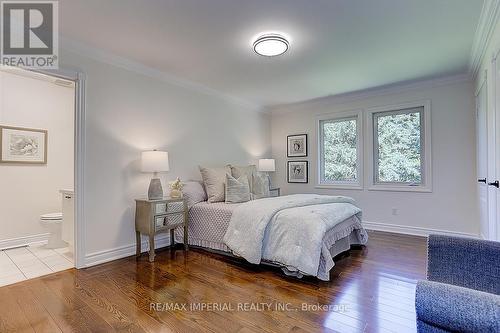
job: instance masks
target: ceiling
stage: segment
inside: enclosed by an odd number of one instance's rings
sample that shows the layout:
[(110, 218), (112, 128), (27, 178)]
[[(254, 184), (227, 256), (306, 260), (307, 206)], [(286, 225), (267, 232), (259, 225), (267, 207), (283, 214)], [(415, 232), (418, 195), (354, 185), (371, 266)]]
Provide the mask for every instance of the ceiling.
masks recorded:
[[(60, 31), (66, 39), (121, 56), (179, 78), (193, 82), (249, 103), (264, 106), (297, 102), (329, 95), (350, 92), (398, 82), (463, 73), (467, 72), (475, 30), (480, 16), (483, 0), (222, 0), (65, 0), (60, 2)], [(259, 32), (279, 31), (290, 37), (290, 49), (285, 55), (271, 58), (256, 56), (251, 47), (252, 40)]]

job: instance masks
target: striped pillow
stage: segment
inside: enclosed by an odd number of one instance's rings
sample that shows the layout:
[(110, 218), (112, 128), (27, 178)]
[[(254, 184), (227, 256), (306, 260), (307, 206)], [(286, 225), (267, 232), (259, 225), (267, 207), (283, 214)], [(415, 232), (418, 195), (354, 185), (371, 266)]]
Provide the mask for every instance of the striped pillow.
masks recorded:
[(249, 201), (251, 199), (251, 195), (249, 185), (248, 177), (245, 174), (237, 179), (233, 177), (226, 173), (225, 202), (228, 203), (240, 203)]

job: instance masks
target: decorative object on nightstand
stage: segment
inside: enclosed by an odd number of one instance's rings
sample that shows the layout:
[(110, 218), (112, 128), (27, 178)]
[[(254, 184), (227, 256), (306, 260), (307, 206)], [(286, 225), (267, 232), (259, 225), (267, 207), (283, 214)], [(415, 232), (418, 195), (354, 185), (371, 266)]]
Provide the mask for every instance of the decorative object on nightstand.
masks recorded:
[(270, 177), (269, 172), (275, 172), (275, 160), (273, 159), (259, 159), (258, 164), (258, 169), (260, 172), (264, 172), (266, 173), (268, 178), (269, 188), (271, 191), (271, 181)]
[(159, 199), (163, 198), (163, 191), (161, 181), (158, 177), (158, 173), (163, 172), (169, 171), (169, 167), (168, 152), (154, 150), (152, 151), (148, 151), (142, 152), (141, 159), (142, 164), (141, 167), (142, 172), (146, 172), (153, 173), (153, 178), (151, 179), (148, 191), (148, 199), (152, 200), (155, 199)]
[(170, 192), (170, 197), (173, 198), (181, 198), (182, 196), (182, 191), (183, 185), (180, 179), (177, 177), (175, 181), (171, 182), (170, 187), (171, 191)]
[(184, 226), (184, 248), (188, 252), (188, 218), (187, 214), (188, 210), (186, 200), (179, 198), (164, 197), (164, 198), (152, 200), (148, 199), (136, 199), (136, 213), (135, 217), (136, 235), (136, 254), (139, 258), (141, 254), (141, 234), (149, 235), (149, 261), (153, 263), (155, 256), (155, 251), (154, 236), (157, 234), (170, 231), (171, 246), (175, 246), (174, 229), (180, 226)]

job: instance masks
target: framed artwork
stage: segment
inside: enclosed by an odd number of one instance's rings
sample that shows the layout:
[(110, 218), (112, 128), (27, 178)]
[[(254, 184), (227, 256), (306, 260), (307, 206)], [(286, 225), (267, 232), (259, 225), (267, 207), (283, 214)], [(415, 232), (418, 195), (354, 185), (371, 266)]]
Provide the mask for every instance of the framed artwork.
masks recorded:
[(48, 132), (44, 130), (14, 127), (4, 126), (0, 126), (0, 163), (40, 164), (47, 164), (47, 142)]
[(308, 183), (308, 161), (288, 161), (287, 169), (287, 173), (288, 183)]
[(297, 135), (291, 135), (287, 136), (287, 157), (307, 157), (307, 134), (301, 134)]

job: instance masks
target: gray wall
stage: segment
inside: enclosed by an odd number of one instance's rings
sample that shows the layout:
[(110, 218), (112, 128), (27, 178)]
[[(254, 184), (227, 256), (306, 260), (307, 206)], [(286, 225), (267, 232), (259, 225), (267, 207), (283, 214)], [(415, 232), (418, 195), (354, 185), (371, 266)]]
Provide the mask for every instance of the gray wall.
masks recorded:
[[(381, 223), (385, 229), (392, 228), (421, 233), (420, 228), (440, 230), (478, 235), (479, 229), (476, 189), (475, 117), (472, 83), (463, 80), (451, 84), (423, 87), (402, 91), (397, 86), (392, 93), (355, 100), (339, 102), (339, 98), (327, 98), (315, 103), (305, 103), (274, 108), (272, 118), (272, 151), (277, 163), (277, 171), (274, 176), (274, 184), (280, 186), (283, 194), (298, 193), (315, 193), (353, 196), (363, 210), (363, 219), (367, 222)], [(371, 163), (366, 157), (364, 162), (365, 182), (365, 190), (345, 190), (317, 189), (317, 142), (315, 117), (319, 114), (369, 108), (416, 101), (431, 99), (432, 119), (432, 147), (433, 193), (423, 193), (367, 191), (368, 181), (367, 172), (371, 171)], [(288, 184), (286, 178), (286, 135), (307, 133), (309, 137), (309, 184)], [(394, 207), (399, 212), (393, 216)], [(365, 147), (365, 156), (369, 147)]]

